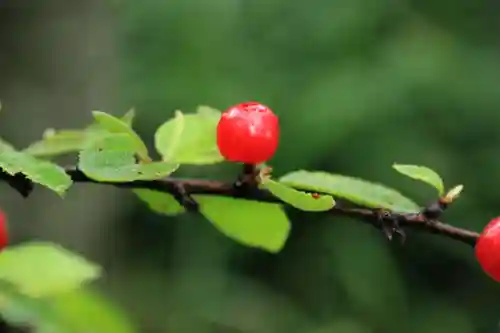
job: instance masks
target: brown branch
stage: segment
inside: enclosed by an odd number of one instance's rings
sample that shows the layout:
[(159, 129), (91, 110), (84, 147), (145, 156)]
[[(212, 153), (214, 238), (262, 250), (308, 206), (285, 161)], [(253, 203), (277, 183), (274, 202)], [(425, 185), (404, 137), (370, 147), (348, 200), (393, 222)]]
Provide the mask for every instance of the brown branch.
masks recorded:
[[(379, 227), (381, 221), (391, 222), (397, 220), (400, 226), (424, 230), (431, 233), (438, 234), (457, 240), (464, 242), (473, 246), (480, 235), (476, 232), (465, 229), (458, 228), (448, 224), (435, 220), (428, 219), (423, 213), (408, 214), (404, 213), (387, 212), (381, 216), (380, 210), (363, 207), (347, 207), (341, 202), (337, 201), (337, 204), (328, 213), (347, 216), (360, 219)], [(121, 183), (108, 183), (115, 186), (125, 188), (143, 188), (175, 194), (178, 187), (183, 188), (188, 194), (209, 194), (253, 200), (278, 203), (282, 202), (265, 190), (257, 189), (251, 192), (245, 191), (240, 191), (234, 184), (210, 180), (187, 179), (171, 178), (151, 181), (136, 181)], [(72, 168), (68, 168), (67, 172), (75, 182), (103, 183), (89, 178), (79, 170)]]
[[(197, 204), (192, 200), (191, 195), (200, 194), (205, 194), (239, 198), (258, 201), (277, 203), (284, 203), (266, 190), (256, 188), (242, 190), (242, 188), (232, 183), (212, 180), (190, 179), (183, 179), (170, 177), (158, 180), (119, 182), (106, 182), (93, 180), (74, 167), (67, 167), (66, 171), (73, 181), (79, 183), (92, 183), (110, 185), (121, 188), (149, 189), (172, 194), (183, 206), (189, 205), (188, 210), (195, 210)], [(326, 213), (331, 214), (356, 218), (384, 230), (384, 226), (390, 225), (393, 231), (397, 233), (401, 232), (400, 228), (410, 228), (444, 236), (474, 246), (479, 236), (477, 232), (452, 226), (428, 216), (428, 209), (424, 208), (422, 212), (408, 213), (392, 212), (354, 205), (346, 201), (337, 200), (336, 205)], [(8, 181), (11, 186), (22, 193), (22, 187), (15, 180), (21, 178), (0, 173), (0, 180)], [(244, 168), (248, 171), (248, 166)]]

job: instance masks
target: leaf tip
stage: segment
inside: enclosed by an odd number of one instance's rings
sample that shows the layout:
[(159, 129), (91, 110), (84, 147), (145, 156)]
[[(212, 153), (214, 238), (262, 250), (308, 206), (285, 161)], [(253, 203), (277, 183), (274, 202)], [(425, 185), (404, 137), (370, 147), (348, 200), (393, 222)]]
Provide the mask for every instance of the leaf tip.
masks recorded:
[(99, 116), (100, 115), (105, 114), (105, 112), (97, 110), (92, 110), (94, 111), (91, 111), (93, 117)]
[(464, 188), (464, 185), (460, 184), (461, 185), (458, 185), (449, 190), (443, 198), (443, 201), (449, 203), (453, 202), (453, 201), (459, 197)]
[(394, 163), (392, 166), (396, 171), (406, 176), (426, 183), (434, 187), (438, 192), (440, 196), (444, 194), (444, 183), (441, 177), (437, 172), (432, 169), (428, 167), (418, 165), (414, 165), (402, 164)]
[(275, 245), (277, 246), (272, 246), (262, 247), (261, 245), (260, 249), (273, 254), (276, 254), (282, 251), (285, 246), (286, 242), (286, 239), (284, 242), (277, 244)]

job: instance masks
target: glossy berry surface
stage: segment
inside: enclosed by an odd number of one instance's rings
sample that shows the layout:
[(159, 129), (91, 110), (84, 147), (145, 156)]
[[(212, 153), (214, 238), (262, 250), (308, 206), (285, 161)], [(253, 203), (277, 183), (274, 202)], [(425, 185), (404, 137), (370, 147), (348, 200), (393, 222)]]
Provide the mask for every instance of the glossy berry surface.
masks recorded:
[(475, 254), (478, 261), (484, 271), (493, 279), (498, 282), (500, 282), (500, 217), (497, 217), (489, 222), (481, 234), (475, 246)]
[(4, 249), (8, 244), (8, 234), (7, 221), (7, 217), (5, 213), (1, 210), (0, 211), (0, 250)]
[(236, 105), (229, 108), (223, 113), (217, 127), (217, 142), (218, 148), (222, 156), (228, 161), (245, 163), (250, 164), (258, 164), (267, 161), (272, 158), (276, 151), (278, 146), (280, 133), (278, 117), (266, 106), (256, 102), (248, 102)]

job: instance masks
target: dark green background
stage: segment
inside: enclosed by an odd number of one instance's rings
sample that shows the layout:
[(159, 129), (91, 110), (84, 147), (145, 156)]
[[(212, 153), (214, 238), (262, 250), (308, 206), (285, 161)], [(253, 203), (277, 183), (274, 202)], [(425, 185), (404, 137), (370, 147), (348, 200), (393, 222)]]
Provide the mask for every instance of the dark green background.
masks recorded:
[[(497, 213), (500, 178), (500, 26), (498, 1), (310, 0), (176, 0), (50, 1), (0, 0), (0, 99), (3, 105), (0, 124), (2, 136), (21, 147), (41, 137), (44, 128), (78, 128), (90, 122), (90, 110), (102, 110), (118, 115), (135, 106), (138, 130), (151, 144), (155, 128), (179, 109), (189, 113), (200, 103), (222, 109), (241, 101), (257, 100), (270, 106), (282, 119), (282, 143), (272, 165), (277, 175), (300, 168), (347, 174), (390, 184), (424, 205), (435, 197), (432, 189), (399, 175), (391, 169), (392, 163), (423, 164), (438, 170), (449, 187), (462, 183), (466, 187), (462, 197), (443, 219), (460, 227), (479, 230)], [(39, 190), (26, 201), (3, 185), (0, 189), (0, 205), (9, 215), (15, 242), (36, 238), (54, 240), (103, 264), (107, 273), (98, 286), (126, 310), (141, 332), (198, 333), (390, 333), (497, 332), (500, 318), (500, 288), (480, 271), (469, 246), (438, 236), (411, 232), (405, 246), (386, 241), (379, 231), (361, 222), (332, 217), (319, 219), (307, 214), (293, 214), (293, 232), (284, 250), (276, 256), (241, 246), (219, 234), (205, 219), (188, 216), (171, 218), (154, 215), (127, 190), (78, 184), (63, 201), (46, 190)], [(238, 170), (229, 164), (214, 167), (182, 169), (181, 175), (232, 179)]]

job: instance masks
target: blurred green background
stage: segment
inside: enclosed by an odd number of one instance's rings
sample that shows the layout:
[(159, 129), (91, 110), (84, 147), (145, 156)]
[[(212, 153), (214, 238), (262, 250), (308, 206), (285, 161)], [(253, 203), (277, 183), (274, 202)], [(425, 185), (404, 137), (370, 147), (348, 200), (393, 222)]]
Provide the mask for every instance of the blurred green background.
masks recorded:
[[(268, 105), (281, 117), (282, 143), (272, 164), (277, 175), (300, 168), (343, 173), (389, 184), (423, 204), (433, 199), (434, 191), (391, 170), (392, 162), (427, 165), (439, 171), (448, 185), (465, 184), (465, 194), (443, 219), (461, 227), (479, 230), (497, 213), (500, 178), (500, 26), (498, 1), (362, 0), (113, 0), (61, 1), (0, 0), (0, 98), (2, 105), (0, 128), (3, 137), (21, 148), (40, 138), (44, 128), (80, 128), (91, 121), (90, 110), (100, 110), (120, 115), (132, 107), (137, 108), (137, 129), (151, 144), (155, 128), (179, 109), (190, 113), (199, 103), (222, 109), (245, 100), (256, 100)], [(340, 218), (316, 218), (307, 214), (292, 214), (293, 232), (284, 250), (276, 256), (241, 246), (220, 234), (205, 220), (187, 215), (172, 219), (151, 212), (128, 191), (102, 186), (78, 184), (63, 201), (47, 190), (39, 189), (26, 201), (6, 186), (0, 186), (0, 205), (9, 215), (15, 242), (33, 239), (53, 240), (102, 264), (107, 272), (97, 286), (127, 314), (138, 332), (201, 333), (389, 333), (498, 332), (500, 317), (500, 288), (480, 271), (469, 246), (441, 237), (411, 231), (406, 246), (386, 241), (379, 231), (363, 223)], [(238, 171), (232, 165), (186, 168), (179, 173), (183, 176), (233, 179)]]

